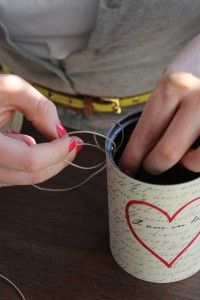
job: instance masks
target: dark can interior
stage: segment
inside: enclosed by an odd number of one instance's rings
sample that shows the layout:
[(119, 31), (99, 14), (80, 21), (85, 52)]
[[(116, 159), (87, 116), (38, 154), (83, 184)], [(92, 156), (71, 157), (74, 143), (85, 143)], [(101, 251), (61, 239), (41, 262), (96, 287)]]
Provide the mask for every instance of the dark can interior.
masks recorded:
[[(147, 172), (142, 168), (138, 171), (134, 178), (143, 182), (154, 184), (167, 185), (184, 183), (190, 181), (194, 180), (200, 176), (200, 173), (192, 172), (188, 170), (182, 166), (178, 163), (176, 165), (171, 168), (160, 175), (153, 175)], [(134, 121), (134, 122), (128, 125), (124, 128), (124, 139), (122, 144), (113, 158), (114, 162), (118, 165), (119, 160), (128, 141), (133, 129), (136, 125), (137, 121)], [(114, 141), (117, 145), (119, 145), (122, 139), (122, 135), (120, 131), (115, 138)], [(193, 144), (192, 148), (197, 148), (200, 144), (200, 138), (198, 138), (198, 140)]]

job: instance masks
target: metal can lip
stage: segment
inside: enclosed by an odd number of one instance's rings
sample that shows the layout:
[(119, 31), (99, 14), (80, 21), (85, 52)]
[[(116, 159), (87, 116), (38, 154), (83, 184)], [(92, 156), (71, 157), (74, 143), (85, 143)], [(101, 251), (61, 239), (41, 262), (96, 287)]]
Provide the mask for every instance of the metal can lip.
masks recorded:
[[(125, 115), (120, 118), (119, 119), (117, 123), (113, 124), (113, 125), (108, 132), (106, 136), (107, 136), (106, 142), (105, 143), (105, 147), (106, 159), (110, 161), (112, 163), (113, 167), (117, 168), (118, 171), (122, 173), (123, 173), (120, 169), (115, 162), (113, 158), (113, 143), (115, 139), (122, 129), (129, 125), (135, 121), (139, 121), (138, 120), (142, 112), (142, 110), (143, 109), (139, 108), (135, 110), (135, 111)], [(126, 176), (130, 178), (132, 178), (127, 175)], [(139, 180), (134, 179), (134, 180), (139, 181)], [(147, 183), (146, 183), (147, 185), (149, 184)]]
[(114, 163), (112, 155), (112, 145), (114, 140), (121, 130), (133, 122), (138, 120), (142, 112), (142, 110), (141, 108), (137, 109), (137, 110), (126, 115), (125, 115), (118, 120), (118, 122), (113, 125), (108, 132), (106, 136), (107, 136), (107, 139), (105, 144), (105, 148), (106, 154), (109, 158), (109, 159), (113, 161), (113, 163)]
[[(110, 129), (107, 134), (107, 138), (105, 144), (105, 149), (106, 157), (107, 161), (111, 162), (114, 168), (116, 168), (120, 173), (124, 174), (118, 166), (114, 160), (113, 155), (113, 143), (115, 139), (122, 129), (126, 128), (128, 126), (132, 123), (137, 122), (142, 112), (142, 111), (141, 107), (135, 110), (135, 111), (121, 117), (118, 121), (118, 122), (113, 125)], [(174, 187), (174, 188), (182, 185), (186, 186), (196, 182), (200, 179), (200, 177), (194, 178), (188, 181), (186, 181), (178, 183), (171, 183), (165, 184), (155, 183), (151, 183), (134, 178), (130, 177), (131, 176), (126, 175), (126, 177), (135, 181), (139, 183), (143, 182), (142, 183), (148, 186), (157, 186), (165, 188), (168, 187)]]

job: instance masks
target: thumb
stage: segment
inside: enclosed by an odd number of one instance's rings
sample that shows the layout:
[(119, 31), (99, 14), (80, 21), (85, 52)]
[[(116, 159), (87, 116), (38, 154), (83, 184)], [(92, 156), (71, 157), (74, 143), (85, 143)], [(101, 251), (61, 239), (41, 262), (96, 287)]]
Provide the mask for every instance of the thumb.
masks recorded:
[(35, 145), (36, 143), (36, 142), (33, 137), (32, 137), (28, 135), (21, 134), (13, 131), (12, 131), (8, 133), (4, 133), (4, 135), (14, 139), (19, 140), (25, 143), (29, 146)]
[[(0, 75), (0, 94), (3, 101), (3, 107), (11, 107), (23, 113), (28, 120), (41, 132), (45, 135), (53, 139), (59, 137), (60, 135), (57, 130), (59, 122), (59, 118), (57, 113), (56, 106), (49, 100), (45, 97), (29, 84), (21, 78), (17, 76), (13, 75)], [(63, 136), (66, 133), (62, 127)]]

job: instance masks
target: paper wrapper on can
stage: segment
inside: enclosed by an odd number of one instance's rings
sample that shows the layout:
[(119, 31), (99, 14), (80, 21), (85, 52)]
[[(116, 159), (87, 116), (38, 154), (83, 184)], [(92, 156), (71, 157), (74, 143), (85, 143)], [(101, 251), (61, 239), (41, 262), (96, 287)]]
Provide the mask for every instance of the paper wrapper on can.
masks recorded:
[(125, 175), (114, 165), (112, 161), (108, 160), (107, 172), (108, 184), (109, 217), (110, 239), (110, 246), (114, 258), (123, 269), (135, 277), (145, 280), (155, 282), (171, 282), (180, 280), (186, 278), (191, 275), (200, 270), (200, 180), (199, 178), (190, 182), (174, 185), (157, 185), (141, 182)]
[[(112, 142), (118, 141), (119, 132), (129, 124), (132, 131), (132, 123), (131, 119), (137, 115), (138, 120), (138, 111), (136, 113), (120, 120), (118, 125), (112, 127), (108, 135), (107, 148), (107, 170), (108, 192), (109, 219), (110, 239), (110, 246), (112, 254), (117, 263), (127, 272), (136, 277), (147, 281), (156, 282), (170, 282), (182, 280), (192, 275), (200, 270), (200, 176), (194, 174), (190, 177), (193, 179), (177, 184), (155, 184), (149, 183), (132, 178), (121, 172), (116, 163), (112, 153)], [(131, 132), (125, 131), (125, 136)]]

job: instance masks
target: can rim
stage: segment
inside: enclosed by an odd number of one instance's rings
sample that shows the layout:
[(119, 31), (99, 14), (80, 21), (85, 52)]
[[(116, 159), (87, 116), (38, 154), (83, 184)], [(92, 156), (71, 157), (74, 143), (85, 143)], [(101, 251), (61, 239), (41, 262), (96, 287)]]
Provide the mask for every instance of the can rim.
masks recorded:
[(142, 111), (141, 107), (135, 111), (125, 115), (119, 119), (117, 123), (113, 124), (111, 128), (109, 130), (106, 135), (107, 137), (105, 144), (106, 159), (109, 160), (112, 164), (117, 170), (119, 172), (128, 178), (133, 180), (139, 183), (142, 183), (149, 186), (154, 186), (162, 188), (171, 187), (177, 187), (182, 185), (186, 186), (189, 185), (194, 184), (200, 180), (200, 177), (198, 177), (189, 181), (179, 183), (171, 184), (160, 184), (150, 183), (133, 178), (123, 173), (116, 163), (114, 162), (112, 152), (112, 144), (118, 134), (125, 125), (127, 125), (127, 126), (138, 119), (142, 112)]

